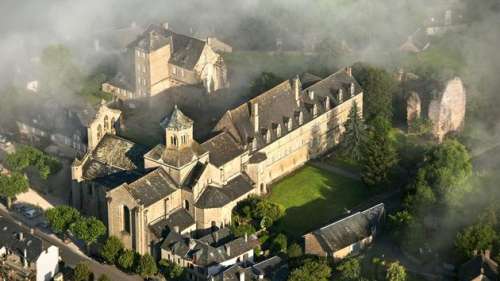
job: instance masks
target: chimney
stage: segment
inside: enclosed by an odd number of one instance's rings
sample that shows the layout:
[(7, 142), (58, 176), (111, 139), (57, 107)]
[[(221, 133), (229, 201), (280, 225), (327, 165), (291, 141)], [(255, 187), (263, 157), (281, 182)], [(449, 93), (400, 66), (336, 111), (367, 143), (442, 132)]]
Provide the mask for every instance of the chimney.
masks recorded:
[(174, 226), (173, 230), (174, 228), (174, 232), (179, 233), (180, 233), (180, 231), (179, 226)]
[(325, 109), (328, 110), (329, 110), (331, 106), (330, 101), (330, 97), (328, 96), (326, 96), (325, 101)]
[(252, 104), (251, 112), (252, 120), (254, 128), (254, 132), (257, 133), (259, 132), (259, 107), (257, 102), (256, 102)]
[(243, 271), (239, 271), (239, 275), (238, 273), (239, 277), (239, 281), (245, 281), (245, 272)]
[(162, 25), (162, 26), (165, 30), (169, 30), (169, 23), (168, 22), (164, 22)]
[(249, 242), (248, 241), (248, 235), (245, 231), (244, 238), (245, 243)]
[(301, 90), (300, 79), (298, 75), (294, 78), (293, 82), (294, 81), (293, 85), (294, 89), (295, 98), (297, 106), (298, 108), (300, 105), (300, 92)]
[(214, 234), (214, 239), (215, 243), (217, 243), (219, 239), (219, 236), (217, 231), (216, 231), (212, 234)]
[(194, 239), (190, 239), (189, 242), (189, 248), (192, 249), (196, 246), (196, 241), (195, 243)]
[(314, 91), (308, 91), (309, 95), (309, 98), (312, 100), (314, 100)]
[(348, 77), (352, 77), (352, 68), (350, 67), (346, 67), (345, 72), (350, 76)]
[(230, 246), (229, 245), (225, 245), (224, 247), (227, 255), (230, 256), (231, 254), (230, 250)]
[(19, 241), (23, 241), (24, 239), (24, 233), (22, 232), (20, 232), (19, 231), (18, 236)]

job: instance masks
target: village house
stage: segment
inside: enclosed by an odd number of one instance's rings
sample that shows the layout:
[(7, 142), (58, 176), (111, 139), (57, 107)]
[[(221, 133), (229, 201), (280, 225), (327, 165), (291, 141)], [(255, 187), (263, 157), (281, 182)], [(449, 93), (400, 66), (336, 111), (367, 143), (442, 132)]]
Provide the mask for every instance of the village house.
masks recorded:
[(50, 281), (59, 270), (59, 249), (55, 246), (46, 244), (40, 239), (30, 233), (26, 232), (19, 226), (9, 221), (5, 218), (0, 217), (0, 268), (9, 275), (8, 279), (13, 281), (20, 280)]
[(152, 25), (148, 27), (137, 39), (130, 43), (119, 64), (119, 71), (115, 77), (102, 85), (102, 90), (121, 99), (130, 99), (153, 96), (169, 88), (184, 85), (196, 85), (200, 84), (210, 93), (229, 86), (227, 75), (227, 68), (220, 52), (232, 51), (231, 47), (214, 38), (202, 40), (176, 33), (169, 29), (168, 24), (160, 25)]
[(233, 236), (228, 228), (222, 228), (198, 239), (195, 239), (188, 236), (179, 234), (176, 230), (170, 231), (161, 244), (161, 258), (186, 268), (188, 279), (195, 281), (208, 280), (213, 276), (219, 273), (224, 269), (235, 265), (253, 262), (254, 254), (254, 249), (260, 245), (257, 237), (253, 235), (241, 237), (238, 238)]
[(350, 255), (359, 253), (363, 249), (371, 243), (378, 232), (385, 215), (385, 211), (384, 204), (380, 204), (361, 212), (357, 212), (324, 227), (304, 235), (305, 245), (305, 254), (308, 254), (331, 258), (335, 263)]
[(154, 252), (162, 238), (162, 230), (178, 229), (181, 235), (202, 235), (231, 224), (231, 212), (238, 202), (253, 194), (262, 195), (267, 193), (269, 184), (299, 168), (310, 159), (318, 156), (338, 143), (351, 108), (355, 103), (361, 110), (363, 103), (363, 93), (348, 67), (323, 79), (310, 75), (305, 79), (295, 78), (285, 81), (268, 91), (225, 113), (213, 130), (214, 136), (201, 144), (193, 138), (193, 121), (176, 106), (165, 124), (164, 136), (165, 142), (147, 150), (142, 146), (117, 136), (113, 126), (103, 121), (117, 120), (121, 113), (112, 109), (113, 117), (101, 114), (89, 131), (89, 150), (84, 156), (75, 160), (72, 166), (72, 176), (74, 183), (72, 188), (73, 204), (87, 214), (99, 217), (107, 224), (109, 235), (120, 237), (125, 246), (142, 254)]
[(252, 263), (248, 262), (244, 264), (235, 264), (228, 267), (209, 279), (211, 281), (251, 281), (255, 280), (272, 281), (282, 281), (286, 280), (288, 271), (287, 266), (283, 264), (283, 259), (277, 256), (274, 256), (263, 261), (256, 263)]

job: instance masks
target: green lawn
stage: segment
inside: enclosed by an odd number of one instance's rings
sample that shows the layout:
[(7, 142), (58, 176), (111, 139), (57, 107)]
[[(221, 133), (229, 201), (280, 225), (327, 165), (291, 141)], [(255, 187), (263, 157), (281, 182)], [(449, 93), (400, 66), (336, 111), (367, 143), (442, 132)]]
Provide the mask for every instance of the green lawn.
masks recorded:
[(273, 185), (269, 200), (280, 204), (286, 208), (286, 212), (285, 216), (276, 226), (278, 232), (284, 232), (290, 239), (297, 239), (307, 232), (320, 227), (328, 223), (334, 218), (344, 214), (345, 210), (352, 208), (363, 202), (370, 197), (371, 193), (361, 182), (347, 178), (310, 166), (305, 166), (292, 175)]

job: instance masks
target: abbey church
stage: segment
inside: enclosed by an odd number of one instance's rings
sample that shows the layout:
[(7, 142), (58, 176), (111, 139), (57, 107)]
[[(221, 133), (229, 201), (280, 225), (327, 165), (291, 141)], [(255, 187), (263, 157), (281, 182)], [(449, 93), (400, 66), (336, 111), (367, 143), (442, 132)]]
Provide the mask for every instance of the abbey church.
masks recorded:
[(253, 194), (262, 195), (269, 191), (270, 184), (299, 168), (310, 159), (318, 156), (338, 143), (350, 110), (355, 103), (361, 110), (363, 105), (363, 93), (348, 67), (323, 79), (310, 74), (288, 80), (242, 104), (226, 111), (213, 129), (214, 136), (203, 143), (197, 142), (193, 137), (193, 127), (197, 125), (176, 106), (166, 122), (163, 142), (149, 149), (118, 136), (117, 131), (122, 116), (120, 111), (102, 104), (89, 130), (92, 142), (85, 156), (74, 161), (72, 168), (73, 188), (73, 205), (87, 214), (97, 216), (107, 224), (110, 235), (118, 236), (127, 247), (141, 253), (153, 253), (167, 231), (175, 231), (184, 235), (202, 235), (217, 229), (226, 228), (231, 222), (231, 212), (237, 203)]

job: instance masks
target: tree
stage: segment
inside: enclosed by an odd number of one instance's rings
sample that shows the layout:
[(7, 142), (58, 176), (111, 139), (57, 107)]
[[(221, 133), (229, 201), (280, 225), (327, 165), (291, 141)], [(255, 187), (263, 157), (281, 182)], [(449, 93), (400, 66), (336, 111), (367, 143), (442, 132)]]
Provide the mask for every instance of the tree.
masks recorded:
[(280, 233), (273, 239), (271, 247), (274, 252), (286, 252), (287, 248), (287, 238), (284, 234)]
[(475, 251), (482, 251), (490, 249), (492, 247), (495, 240), (498, 236), (495, 230), (491, 225), (482, 223), (478, 223), (466, 228), (462, 232), (458, 233), (455, 241), (455, 245), (456, 249), (460, 255), (464, 258), (470, 258), (474, 256)]
[(380, 117), (376, 117), (373, 122), (373, 126), (370, 131), (369, 138), (362, 150), (363, 153), (362, 158), (362, 179), (364, 183), (370, 186), (376, 186), (390, 182), (389, 181), (389, 176), (392, 169), (397, 162), (397, 153), (393, 143), (388, 134), (388, 128), (389, 121)]
[(74, 208), (69, 206), (61, 205), (47, 210), (45, 214), (48, 221), (52, 229), (55, 233), (64, 235), (67, 231), (72, 223), (76, 222), (80, 217), (79, 211)]
[(111, 280), (106, 274), (102, 274), (99, 278), (98, 281), (111, 281)]
[(7, 207), (10, 207), (12, 199), (19, 194), (27, 191), (29, 187), (29, 183), (27, 179), (24, 175), (20, 173), (15, 172), (10, 175), (0, 175), (0, 197), (4, 197), (7, 198)]
[(24, 145), (24, 146), (19, 147), (15, 153), (9, 154), (6, 158), (6, 163), (9, 168), (17, 172), (22, 172), (29, 166), (33, 166), (38, 170), (39, 174), (42, 179), (47, 179), (49, 175), (57, 173), (62, 167), (60, 162), (55, 158), (33, 147)]
[(100, 254), (101, 256), (107, 263), (114, 264), (116, 261), (120, 252), (123, 250), (124, 246), (121, 240), (118, 238), (114, 236), (110, 236), (106, 241), (101, 250)]
[(384, 69), (360, 63), (358, 63), (353, 66), (353, 74), (364, 90), (363, 110), (365, 119), (369, 124), (377, 115), (383, 117), (391, 121), (393, 115), (392, 104), (393, 93), (395, 88), (396, 82), (392, 75)]
[(453, 140), (447, 140), (442, 144), (437, 146), (429, 151), (426, 156), (426, 161), (418, 173), (421, 173), (420, 177), (426, 181), (433, 190), (439, 203), (445, 203), (451, 205), (456, 205), (463, 196), (469, 189), (468, 180), (472, 172), (472, 166), (470, 158), (466, 148), (460, 142)]
[(293, 270), (289, 276), (288, 281), (328, 281), (331, 275), (331, 269), (326, 262), (322, 260), (318, 261), (312, 260), (306, 260), (303, 265)]
[(406, 279), (406, 271), (404, 267), (397, 262), (394, 262), (389, 265), (386, 275), (386, 280), (389, 281), (405, 281)]
[(288, 248), (287, 253), (289, 258), (295, 258), (299, 257), (303, 255), (302, 248), (296, 243), (292, 243)]
[(414, 218), (413, 217), (407, 210), (403, 210), (398, 212), (394, 214), (389, 214), (388, 216), (389, 220), (388, 224), (390, 229), (391, 236), (396, 239), (402, 239), (402, 236), (405, 230), (412, 222)]
[(55, 45), (50, 45), (43, 50), (41, 56), (41, 64), (43, 68), (41, 80), (41, 90), (49, 94), (55, 94), (61, 91), (61, 89), (71, 90), (77, 92), (82, 80), (82, 75), (80, 70), (73, 61), (73, 56), (70, 49), (60, 44)]
[(337, 266), (337, 271), (339, 271), (340, 275), (340, 280), (345, 281), (356, 281), (360, 279), (361, 275), (361, 267), (358, 259), (352, 258), (346, 260)]
[(425, 213), (432, 209), (432, 206), (437, 202), (436, 197), (432, 189), (422, 177), (421, 174), (418, 174), (413, 187), (411, 188), (415, 193), (406, 197), (404, 203), (407, 208), (411, 210), (413, 214)]
[(133, 251), (127, 249), (123, 251), (122, 252), (118, 258), (117, 263), (118, 261), (118, 266), (122, 269), (126, 271), (130, 271), (132, 268), (134, 264), (135, 259), (135, 255)]
[(164, 275), (167, 280), (183, 280), (184, 270), (184, 268), (176, 264), (169, 262), (168, 260), (162, 259), (159, 263), (159, 268), (160, 272)]
[(89, 245), (96, 242), (98, 238), (99, 238), (106, 234), (106, 229), (105, 225), (101, 221), (94, 217), (82, 217), (70, 225), (70, 229), (73, 234), (79, 239), (85, 242), (88, 250)]
[(350, 110), (348, 119), (345, 123), (345, 130), (340, 144), (340, 148), (343, 154), (346, 155), (355, 161), (359, 161), (362, 157), (361, 147), (362, 147), (366, 140), (366, 127), (360, 115), (358, 107), (356, 103), (354, 103)]
[(250, 90), (252, 94), (259, 94), (271, 89), (285, 80), (270, 72), (262, 72), (258, 77), (251, 82)]
[(77, 264), (74, 270), (74, 278), (73, 276), (74, 281), (89, 281), (91, 274), (88, 263), (84, 262), (81, 262)]
[(154, 259), (150, 254), (146, 254), (140, 257), (136, 272), (140, 275), (145, 278), (148, 278), (154, 276), (157, 272), (158, 271), (155, 260)]
[(246, 234), (247, 235), (255, 234), (256, 230), (251, 224), (244, 223), (240, 223), (242, 224), (234, 224), (230, 226), (230, 227), (232, 234), (236, 236), (237, 237), (242, 237)]

